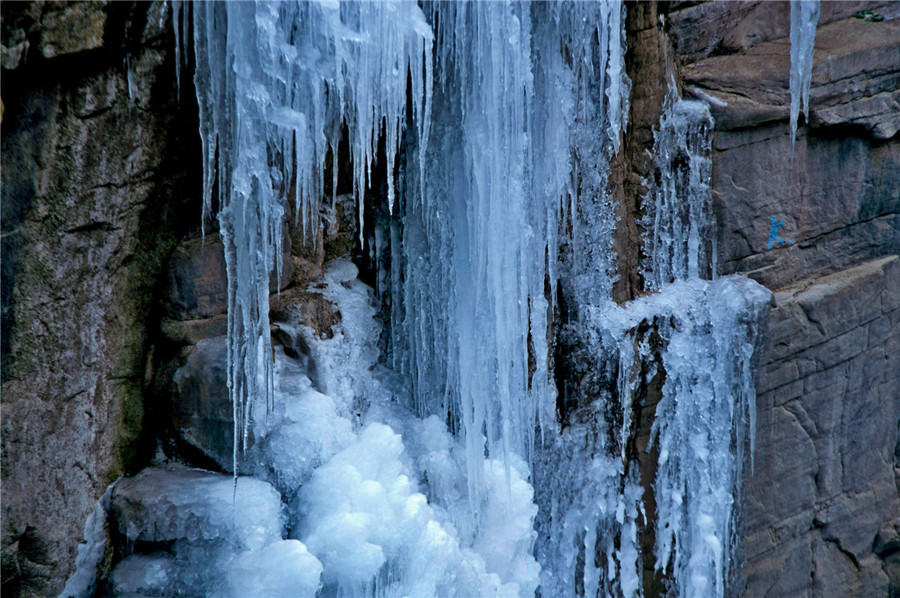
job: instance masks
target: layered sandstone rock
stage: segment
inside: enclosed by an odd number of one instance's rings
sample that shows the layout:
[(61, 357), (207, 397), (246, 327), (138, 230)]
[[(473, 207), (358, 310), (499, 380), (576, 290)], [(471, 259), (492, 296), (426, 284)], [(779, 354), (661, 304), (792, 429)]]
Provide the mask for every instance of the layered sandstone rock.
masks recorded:
[(897, 549), (875, 553), (876, 542), (898, 542), (900, 499), (896, 448), (900, 405), (900, 259), (895, 254), (823, 277), (804, 280), (775, 292), (767, 342), (761, 349), (765, 361), (759, 371), (757, 447), (754, 473), (748, 481), (746, 513), (748, 529), (746, 543), (748, 596), (883, 596), (900, 588), (895, 570), (891, 579), (885, 563)]
[[(776, 291), (765, 344), (760, 348), (756, 464), (746, 489), (746, 596), (880, 596), (900, 592), (898, 522), (897, 448), (900, 417), (900, 347), (897, 334), (900, 263), (900, 146), (898, 139), (900, 71), (900, 14), (896, 3), (874, 2), (823, 3), (816, 39), (808, 126), (801, 126), (792, 157), (788, 127), (789, 3), (752, 2), (704, 3), (675, 9), (667, 15), (668, 32), (678, 57), (686, 93), (710, 102), (716, 121), (712, 183), (718, 227), (717, 236), (720, 273), (743, 272)], [(860, 18), (864, 10), (885, 20)]]

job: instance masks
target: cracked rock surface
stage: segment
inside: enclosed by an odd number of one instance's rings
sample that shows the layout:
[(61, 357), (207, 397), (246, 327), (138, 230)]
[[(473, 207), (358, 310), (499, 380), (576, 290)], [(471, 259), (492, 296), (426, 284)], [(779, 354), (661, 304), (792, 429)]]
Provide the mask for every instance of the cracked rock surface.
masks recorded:
[[(900, 498), (897, 475), (900, 465), (896, 455), (900, 400), (900, 257), (890, 256), (820, 278), (806, 280), (776, 292), (758, 382), (758, 425), (755, 469), (747, 487), (747, 596), (882, 596), (897, 583), (896, 570), (890, 574), (889, 559), (895, 557), (897, 539)], [(873, 549), (879, 539), (886, 548), (879, 553)]]
[[(801, 124), (792, 157), (789, 127), (790, 3), (749, 1), (677, 5), (666, 14), (665, 26), (680, 68), (685, 94), (709, 101), (716, 123), (711, 184), (717, 228), (720, 274), (744, 273), (773, 290), (774, 300), (760, 357), (755, 467), (746, 485), (744, 554), (746, 561), (744, 597), (792, 597), (900, 596), (900, 311), (900, 103), (900, 4), (885, 1), (823, 2), (816, 35), (808, 123)], [(880, 20), (858, 18), (867, 11)]]
[(174, 166), (192, 145), (181, 136), (182, 124), (176, 123), (174, 65), (165, 3), (9, 3), (2, 5), (3, 53), (2, 351), (2, 504), (3, 596), (57, 596), (72, 568), (87, 518), (106, 486), (129, 469), (141, 454), (145, 367), (150, 347), (148, 332), (161, 267), (173, 245), (187, 189)]

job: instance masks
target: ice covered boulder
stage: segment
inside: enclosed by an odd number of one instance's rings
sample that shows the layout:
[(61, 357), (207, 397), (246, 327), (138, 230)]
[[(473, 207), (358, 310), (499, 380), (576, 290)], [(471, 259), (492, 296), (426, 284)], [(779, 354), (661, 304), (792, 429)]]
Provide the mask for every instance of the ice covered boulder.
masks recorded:
[(169, 596), (175, 593), (175, 581), (177, 576), (175, 560), (171, 555), (163, 553), (153, 554), (135, 554), (125, 558), (117, 565), (108, 578), (111, 594), (115, 596), (131, 596), (135, 595), (150, 596)]
[(134, 477), (122, 480), (116, 487), (111, 498), (110, 513), (130, 543), (151, 542), (155, 543), (179, 540), (195, 543), (222, 541), (240, 550), (256, 550), (282, 539), (283, 529), (281, 495), (268, 483), (254, 478), (239, 477), (236, 489), (232, 477), (194, 469), (180, 468), (147, 468)]
[(276, 373), (274, 407), (267, 417), (269, 430), (257, 453), (262, 465), (268, 470), (269, 477), (280, 491), (287, 496), (293, 496), (299, 486), (307, 480), (315, 469), (352, 442), (354, 437), (350, 421), (338, 413), (336, 404), (332, 398), (315, 390), (303, 366), (298, 361), (286, 357), (281, 347), (274, 347)]

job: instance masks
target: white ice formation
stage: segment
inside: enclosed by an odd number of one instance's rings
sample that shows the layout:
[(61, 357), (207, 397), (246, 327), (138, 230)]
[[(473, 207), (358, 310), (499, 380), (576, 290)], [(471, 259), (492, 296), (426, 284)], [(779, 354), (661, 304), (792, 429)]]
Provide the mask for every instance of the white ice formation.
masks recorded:
[(802, 109), (804, 116), (808, 121), (809, 109), (809, 90), (812, 74), (814, 46), (816, 29), (820, 13), (820, 0), (790, 0), (791, 20), (790, 32), (791, 48), (790, 92), (791, 96), (790, 121), (791, 143), (791, 154), (793, 160), (793, 152), (799, 115)]
[[(628, 81), (624, 71), (624, 7), (619, 3), (436, 3), (431, 7), (437, 45), (431, 131), (424, 153), (426, 180), (408, 182), (403, 209), (404, 219), (393, 243), (390, 280), (396, 281), (391, 321), (394, 367), (410, 377), (419, 414), (435, 414), (454, 423), (466, 445), (469, 494), (473, 504), (479, 504), (485, 455), (508, 462), (512, 455), (531, 461), (538, 424), (555, 429), (555, 391), (552, 383), (548, 337), (553, 311), (553, 292), (559, 278), (559, 232), (579, 209), (579, 203), (602, 202), (609, 158), (616, 151), (627, 112)], [(605, 230), (613, 230), (611, 217), (600, 214)], [(608, 242), (596, 249), (605, 257)], [(420, 172), (411, 168), (412, 180)]]
[(702, 102), (681, 100), (673, 90), (669, 92), (659, 126), (655, 132), (653, 152), (653, 170), (646, 184), (650, 192), (644, 202), (644, 215), (641, 223), (644, 229), (643, 264), (642, 273), (646, 289), (659, 290), (667, 283), (688, 278), (707, 278), (715, 273), (715, 255), (712, 220), (712, 204), (709, 183), (711, 175), (711, 133), (713, 124), (708, 105)]
[[(768, 308), (770, 293), (758, 284), (743, 277), (731, 276), (709, 281), (691, 277), (664, 285), (659, 293), (633, 301), (622, 308), (595, 310), (589, 320), (617, 340), (620, 361), (619, 388), (632, 395), (638, 382), (649, 383), (658, 372), (664, 376), (652, 426), (650, 449), (655, 449), (657, 470), (653, 488), (656, 507), (655, 541), (656, 569), (671, 578), (678, 596), (697, 598), (726, 595), (735, 563), (734, 550), (740, 537), (737, 527), (746, 453), (752, 449), (755, 424), (755, 393), (751, 363), (761, 316)], [(641, 335), (641, 327), (652, 322), (654, 339)], [(663, 347), (654, 354), (650, 347), (655, 344)]]
[[(681, 596), (722, 596), (729, 581), (745, 448), (751, 445), (754, 400), (750, 364), (758, 319), (769, 296), (752, 282), (731, 276), (712, 281), (715, 251), (710, 244), (709, 150), (712, 122), (706, 105), (669, 98), (654, 144), (654, 179), (644, 200), (645, 256), (641, 271), (653, 295), (619, 306), (611, 300), (616, 260), (611, 240), (617, 225), (608, 165), (621, 149), (630, 85), (625, 69), (625, 8), (621, 2), (339, 2), (174, 3), (178, 36), (192, 31), (204, 166), (204, 207), (218, 210), (229, 278), (228, 383), (234, 406), (236, 451), (245, 451), (235, 479), (185, 470), (155, 470), (121, 483), (112, 504), (118, 531), (134, 549), (106, 580), (113, 595), (202, 592), (214, 596), (535, 596), (642, 596), (641, 531), (655, 525), (657, 567)], [(375, 293), (358, 279), (356, 265), (344, 260), (330, 262), (318, 291), (342, 314), (329, 339), (296, 321), (277, 322), (286, 348), (271, 345), (267, 307), (272, 277), (279, 281), (285, 216), (292, 208), (307, 235), (317, 230), (327, 165), (349, 159), (361, 218), (367, 201), (386, 203), (382, 223), (360, 223), (360, 239), (377, 268)], [(656, 480), (642, 480), (634, 423), (651, 387), (660, 394), (651, 435), (659, 459)], [(554, 345), (572, 344), (581, 403), (561, 415), (553, 362)], [(385, 196), (365, 197), (382, 140), (387, 180)], [(645, 494), (652, 484), (657, 510), (646, 513)], [(285, 348), (315, 364), (315, 373), (285, 353)], [(350, 156), (336, 155), (346, 133)], [(390, 314), (383, 330), (376, 307)]]
[(268, 313), (269, 280), (273, 272), (280, 281), (284, 216), (288, 197), (293, 197), (296, 219), (307, 234), (317, 228), (324, 186), (323, 181), (327, 152), (337, 164), (342, 126), (346, 127), (354, 170), (353, 182), (361, 207), (380, 137), (384, 135), (388, 163), (393, 165), (407, 111), (407, 76), (411, 82), (412, 111), (425, 137), (431, 69), (431, 30), (418, 7), (410, 2), (345, 3), (323, 2), (225, 2), (173, 3), (174, 19), (182, 31), (193, 30), (196, 85), (204, 163), (203, 205), (206, 214), (218, 203), (219, 226), (225, 245), (228, 282), (229, 387), (235, 409), (235, 452), (247, 446), (251, 405), (259, 399), (273, 396)]

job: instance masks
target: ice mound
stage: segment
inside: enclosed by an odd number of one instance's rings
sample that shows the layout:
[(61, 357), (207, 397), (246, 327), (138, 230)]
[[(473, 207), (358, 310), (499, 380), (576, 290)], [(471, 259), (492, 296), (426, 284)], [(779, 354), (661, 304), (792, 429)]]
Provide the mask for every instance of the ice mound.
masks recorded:
[(288, 497), (293, 496), (299, 486), (307, 480), (315, 469), (352, 442), (354, 438), (350, 421), (340, 415), (335, 402), (331, 397), (315, 390), (300, 366), (285, 356), (280, 347), (275, 350), (276, 372), (276, 387), (274, 412), (270, 420), (270, 431), (262, 445), (261, 458), (277, 488)]
[(429, 516), (425, 496), (413, 491), (409, 478), (403, 474), (399, 458), (403, 448), (400, 436), (383, 424), (372, 424), (362, 432), (358, 441), (339, 453), (328, 463), (317, 470), (298, 495), (302, 517), (297, 529), (311, 551), (321, 559), (325, 567), (324, 581), (364, 584), (374, 577), (389, 558), (398, 556), (398, 550), (403, 544), (412, 545), (411, 535), (423, 528)]
[(318, 559), (309, 553), (305, 545), (297, 540), (282, 540), (258, 551), (250, 551), (239, 554), (227, 566), (228, 594), (236, 598), (255, 596), (270, 598), (314, 598), (319, 590), (322, 565)]
[(438, 417), (433, 415), (421, 420), (416, 419), (411, 427), (411, 451), (416, 457), (418, 469), (422, 472), (429, 501), (433, 505), (441, 507), (446, 513), (464, 543), (470, 544), (474, 541), (475, 527), (468, 499), (467, 482), (465, 476), (465, 455), (444, 424)]
[(256, 550), (282, 539), (283, 529), (281, 497), (269, 483), (257, 479), (238, 477), (236, 489), (233, 478), (200, 470), (179, 468), (147, 468), (134, 477), (121, 480), (114, 489), (110, 504), (111, 513), (129, 542), (166, 542), (180, 539), (195, 543), (222, 540), (242, 550)]
[[(409, 463), (401, 436), (382, 423), (371, 423), (359, 435), (358, 439), (313, 473), (291, 506), (293, 531), (322, 562), (325, 588), (346, 595), (412, 596), (533, 596), (540, 569), (530, 552), (534, 534), (530, 523), (535, 511), (531, 488), (514, 466), (508, 471), (500, 461), (490, 461), (484, 477), (490, 492), (483, 507), (484, 523), (476, 538), (461, 539), (443, 506), (431, 506), (408, 475)], [(455, 442), (437, 417), (409, 424), (420, 432), (410, 445), (422, 453), (420, 463), (429, 463), (433, 474), (454, 491), (441, 497), (447, 508), (472, 517), (458, 460), (465, 457), (452, 455)]]
[(540, 566), (531, 554), (536, 535), (532, 525), (538, 509), (533, 500), (533, 489), (526, 479), (528, 469), (525, 463), (511, 455), (512, 463), (508, 466), (499, 460), (491, 459), (485, 462), (484, 482), (486, 499), (481, 510), (481, 524), (478, 537), (473, 547), (484, 558), (487, 570), (496, 573), (502, 580), (514, 580), (519, 587), (518, 594), (524, 596), (533, 596), (539, 582)]

